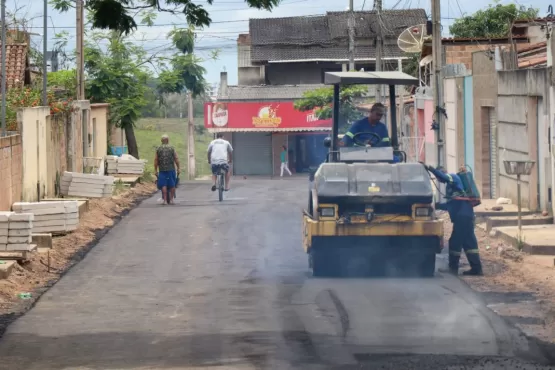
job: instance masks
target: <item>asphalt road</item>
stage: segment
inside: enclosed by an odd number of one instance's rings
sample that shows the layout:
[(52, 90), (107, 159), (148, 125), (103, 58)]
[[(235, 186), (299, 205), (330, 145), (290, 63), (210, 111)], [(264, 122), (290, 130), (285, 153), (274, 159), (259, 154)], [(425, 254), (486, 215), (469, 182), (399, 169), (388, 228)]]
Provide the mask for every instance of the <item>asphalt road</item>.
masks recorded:
[(283, 180), (242, 179), (235, 181), (234, 188), (222, 204), (206, 184), (183, 184), (178, 191), (178, 205), (160, 206), (153, 197), (134, 210), (103, 238), (87, 257), (41, 298), (35, 308), (10, 326), (0, 343), (0, 369), (18, 370), (73, 369), (196, 369), (206, 368), (238, 370), (249, 369), (451, 369), (549, 369), (530, 362), (542, 359), (526, 339), (487, 309), (479, 297), (455, 277), (440, 275), (432, 279), (376, 279), (372, 280), (318, 279), (309, 276), (306, 257), (301, 248), (301, 209), (305, 203), (308, 186), (306, 178), (287, 178)]

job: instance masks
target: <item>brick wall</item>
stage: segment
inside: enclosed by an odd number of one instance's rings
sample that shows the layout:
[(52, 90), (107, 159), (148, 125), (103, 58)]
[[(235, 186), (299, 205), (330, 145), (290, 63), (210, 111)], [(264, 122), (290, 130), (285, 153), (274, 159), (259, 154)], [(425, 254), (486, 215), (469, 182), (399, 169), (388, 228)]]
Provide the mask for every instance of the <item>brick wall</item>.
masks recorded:
[(22, 188), (22, 150), (21, 135), (14, 135), (0, 138), (0, 211), (9, 211), (13, 203), (21, 200)]
[[(479, 51), (494, 50), (497, 45), (503, 48), (509, 46), (506, 44), (483, 44), (459, 45), (445, 45), (444, 48), (445, 58), (446, 64), (465, 64), (466, 68), (468, 71), (472, 70), (472, 53)], [(517, 50), (531, 45), (527, 43), (521, 43), (517, 45)]]

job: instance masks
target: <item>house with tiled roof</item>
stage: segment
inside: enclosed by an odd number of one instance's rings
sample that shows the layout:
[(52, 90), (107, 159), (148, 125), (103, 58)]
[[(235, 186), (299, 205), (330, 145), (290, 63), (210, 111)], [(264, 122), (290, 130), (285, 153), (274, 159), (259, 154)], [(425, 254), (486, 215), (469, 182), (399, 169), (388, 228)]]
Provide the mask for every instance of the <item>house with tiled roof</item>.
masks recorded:
[[(31, 84), (31, 73), (29, 67), (28, 45), (25, 43), (6, 44), (6, 89), (8, 90), (12, 88), (19, 88)], [(0, 58), (1, 56), (1, 48), (0, 50)]]
[[(309, 168), (320, 164), (325, 158), (327, 152), (322, 142), (331, 129), (331, 120), (318, 120), (313, 112), (300, 112), (294, 109), (294, 101), (302, 97), (305, 92), (323, 87), (325, 72), (346, 70), (348, 65), (348, 12), (329, 12), (323, 15), (313, 16), (255, 19), (249, 20), (249, 33), (238, 35), (238, 85), (228, 85), (227, 73), (223, 71), (216, 103), (207, 103), (205, 109), (205, 125), (210, 132), (225, 132), (226, 138), (231, 141), (234, 148), (234, 175), (279, 175), (282, 147), (286, 146), (289, 168), (294, 172), (307, 172)], [(385, 69), (399, 70), (408, 56), (397, 47), (397, 37), (408, 27), (426, 23), (427, 17), (424, 9), (384, 10), (381, 15), (381, 22), (384, 47), (382, 57)], [(375, 11), (355, 12), (355, 69), (375, 70), (376, 44), (380, 21)]]

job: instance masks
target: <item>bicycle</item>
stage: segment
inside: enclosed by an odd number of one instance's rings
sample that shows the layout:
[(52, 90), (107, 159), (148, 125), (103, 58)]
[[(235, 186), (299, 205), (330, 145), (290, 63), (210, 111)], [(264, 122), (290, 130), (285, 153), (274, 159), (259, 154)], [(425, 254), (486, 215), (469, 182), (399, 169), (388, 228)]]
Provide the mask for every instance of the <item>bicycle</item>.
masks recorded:
[(218, 193), (219, 201), (223, 201), (223, 193), (225, 190), (225, 173), (226, 175), (225, 169), (223, 165), (219, 165), (217, 175), (216, 181)]
[(225, 180), (227, 171), (229, 171), (229, 163), (225, 163), (227, 164), (220, 164), (216, 165), (217, 169), (215, 174), (216, 178), (216, 182), (214, 187), (213, 185), (213, 190), (218, 190), (218, 195), (220, 203), (222, 200), (223, 202), (223, 194), (225, 190)]

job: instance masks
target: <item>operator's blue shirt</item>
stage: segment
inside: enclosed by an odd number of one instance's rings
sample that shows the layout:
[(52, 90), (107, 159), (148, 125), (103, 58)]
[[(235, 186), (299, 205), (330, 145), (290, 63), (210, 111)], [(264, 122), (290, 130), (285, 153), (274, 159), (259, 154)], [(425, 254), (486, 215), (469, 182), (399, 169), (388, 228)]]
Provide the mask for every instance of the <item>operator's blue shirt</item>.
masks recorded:
[[(383, 147), (390, 146), (390, 141), (387, 127), (384, 123), (380, 122), (373, 124), (370, 123), (367, 117), (365, 117), (353, 123), (348, 132), (344, 135), (342, 139), (346, 146), (355, 145), (353, 138), (356, 134), (361, 133), (365, 133), (369, 132), (374, 133), (380, 137), (381, 141), (371, 146), (378, 147)], [(370, 140), (374, 143), (373, 135), (367, 134), (358, 135), (357, 139), (361, 141)]]
[[(384, 123), (380, 122), (373, 124), (370, 123), (367, 117), (365, 117), (353, 123), (347, 133), (343, 136), (342, 140), (346, 146), (356, 145), (353, 139), (356, 133), (374, 133), (380, 137), (382, 141), (375, 143), (376, 140), (372, 134), (361, 134), (356, 138), (361, 141), (370, 140), (373, 147), (385, 147), (390, 146), (390, 140), (387, 127)], [(393, 162), (400, 162), (400, 158), (396, 155), (394, 155)]]
[[(449, 199), (446, 203), (438, 205), (438, 208), (444, 210), (448, 211), (450, 217), (452, 222), (455, 222), (456, 218), (460, 216), (467, 217), (474, 217), (473, 205), (468, 201), (465, 200)], [(439, 170), (431, 168), (430, 170), (439, 181), (447, 185), (447, 194), (450, 195), (463, 192), (464, 190), (460, 177), (456, 174), (446, 174)]]

